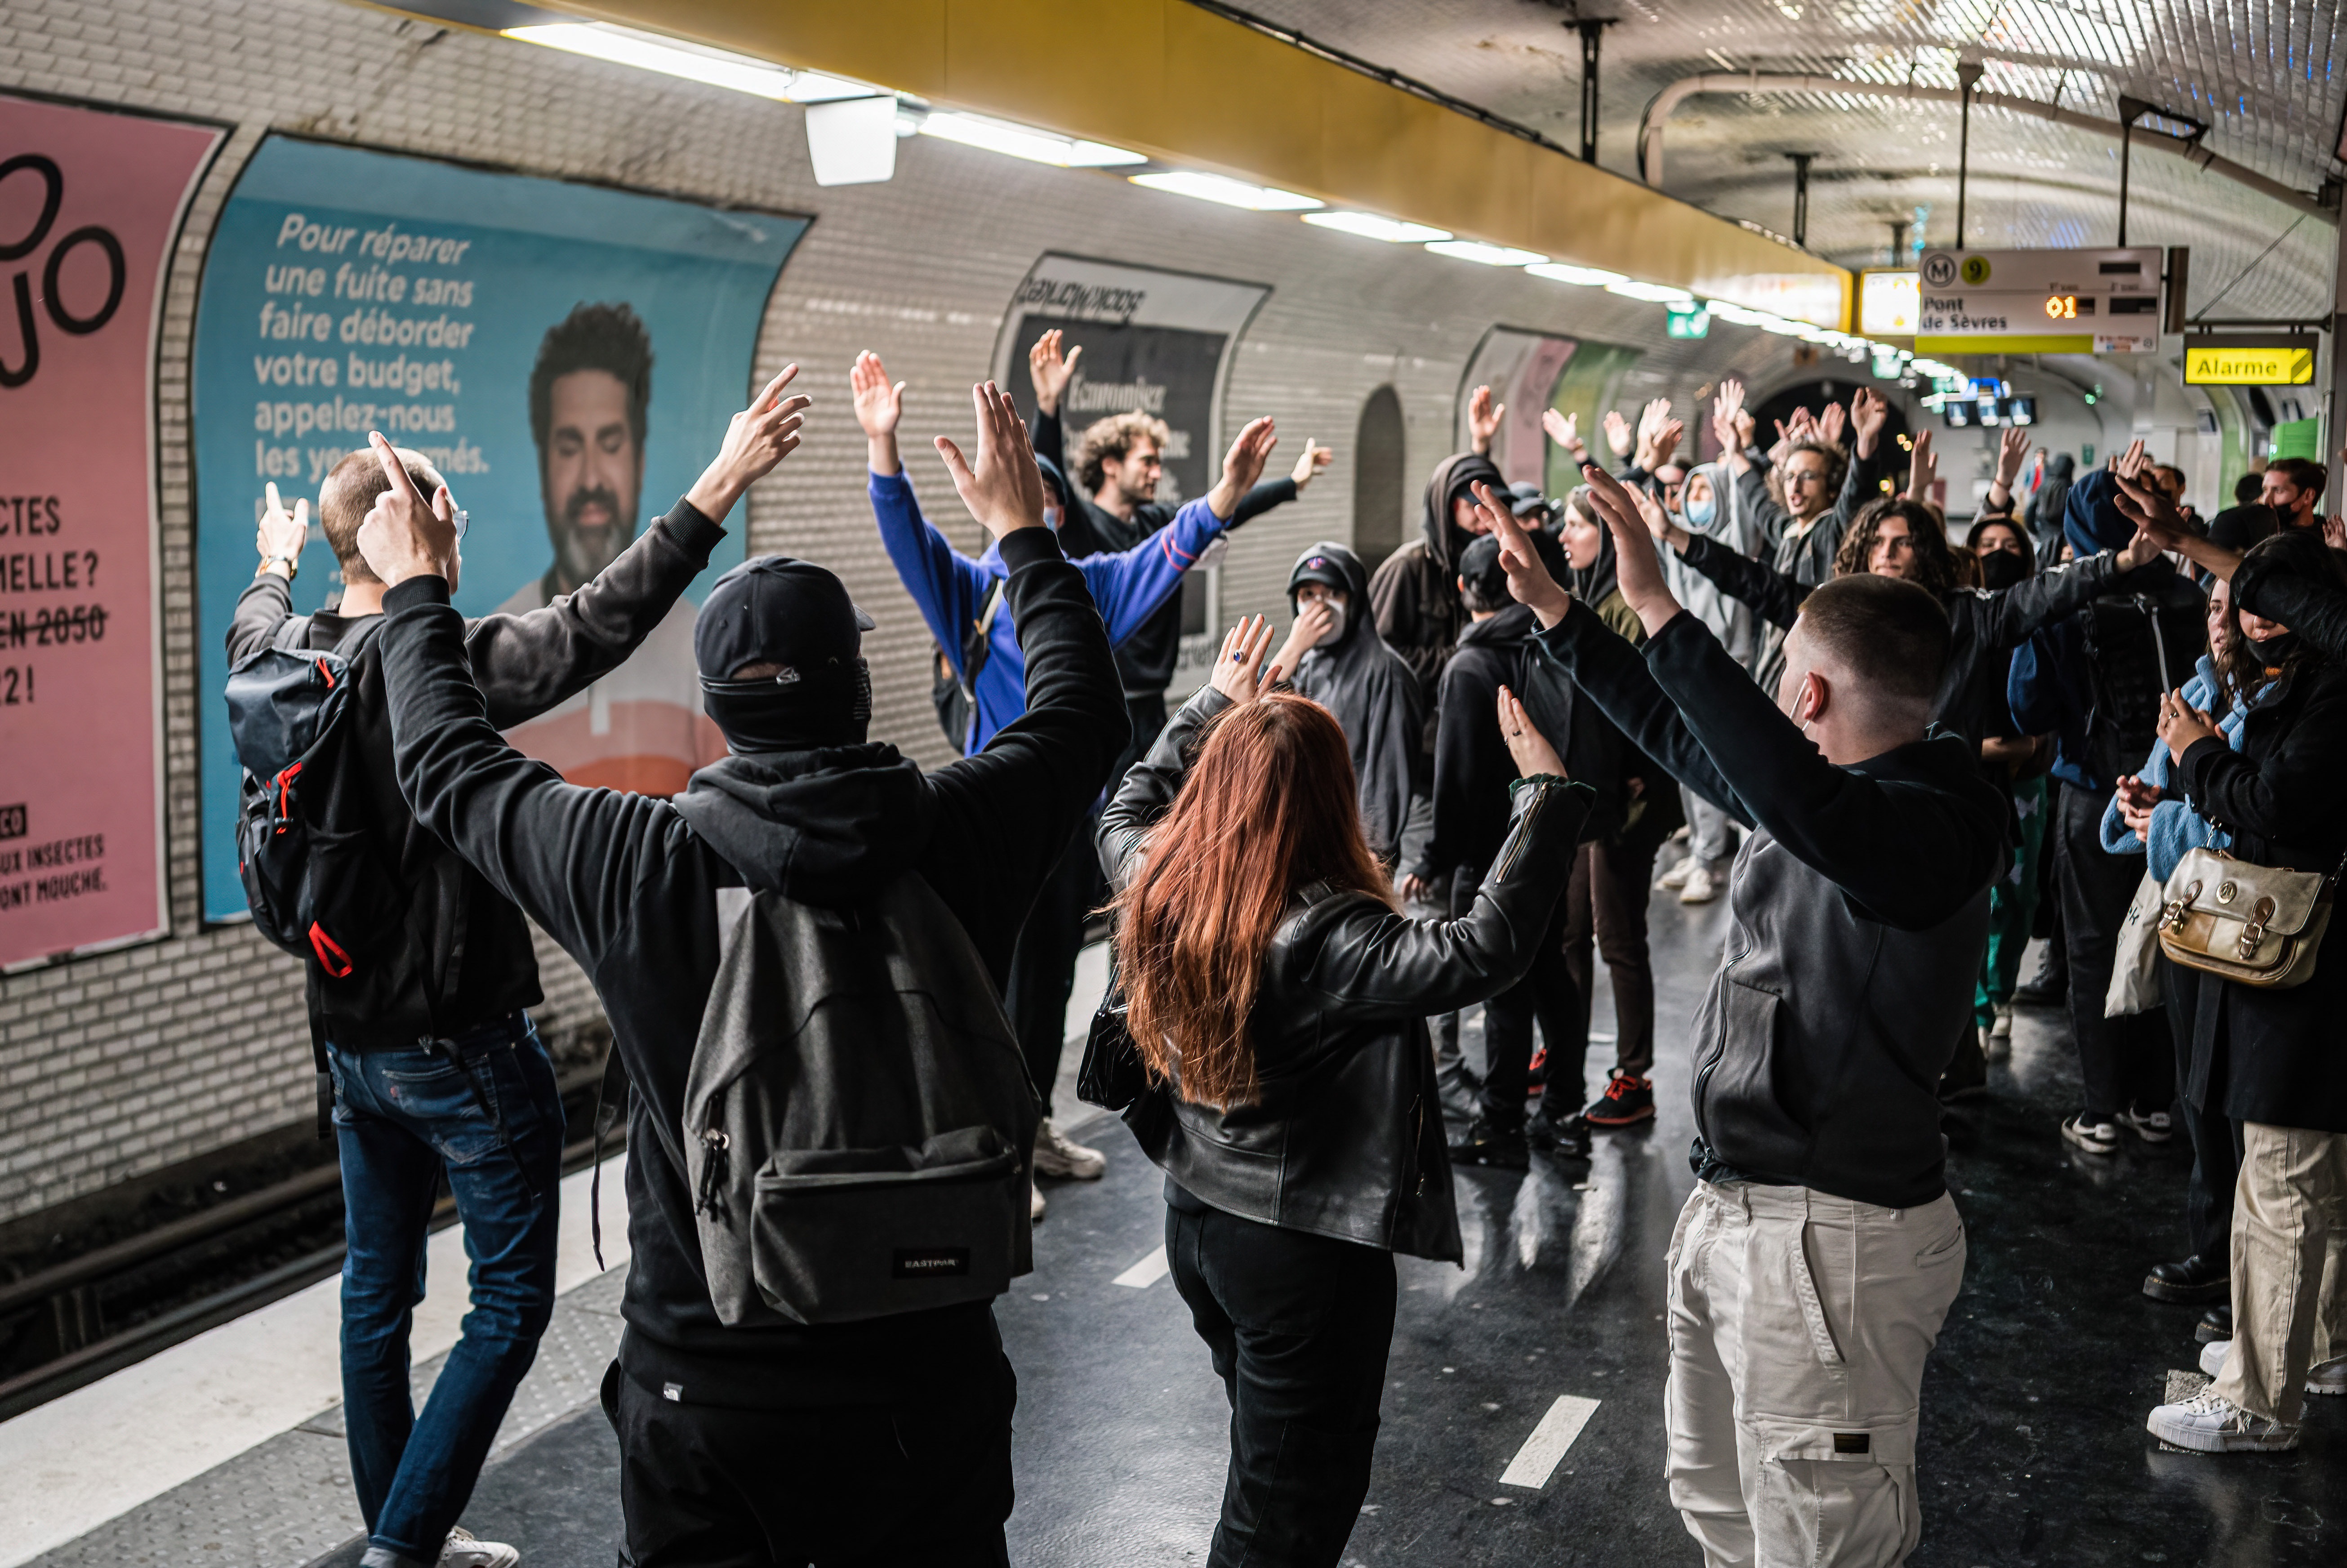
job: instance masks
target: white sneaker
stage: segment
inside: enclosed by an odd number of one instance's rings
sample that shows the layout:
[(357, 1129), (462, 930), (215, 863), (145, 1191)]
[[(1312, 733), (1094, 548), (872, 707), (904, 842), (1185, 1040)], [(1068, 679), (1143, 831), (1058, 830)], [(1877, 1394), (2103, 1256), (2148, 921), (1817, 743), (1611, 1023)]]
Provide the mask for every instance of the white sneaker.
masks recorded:
[(1030, 1223), (1040, 1223), (1045, 1214), (1047, 1205), (1045, 1198), (1034, 1183), (1030, 1173)]
[(1039, 1174), (1059, 1178), (1098, 1180), (1105, 1173), (1105, 1157), (1100, 1151), (1073, 1143), (1061, 1134), (1049, 1117), (1040, 1123), (1034, 1151), (1034, 1168)]
[(2012, 1033), (2014, 1015), (2013, 1006), (2009, 1003), (1996, 1005), (1991, 1033), (1996, 1037), (2008, 1040)]
[(1655, 885), (1658, 889), (1677, 890), (1684, 886), (1690, 876), (1698, 866), (1698, 860), (1691, 854), (1657, 877)]
[(2170, 1113), (2165, 1111), (2144, 1112), (2131, 1106), (2118, 1113), (2118, 1122), (2131, 1129), (2147, 1143), (2163, 1143), (2173, 1139), (2174, 1130)]
[(519, 1552), (511, 1545), (478, 1540), (462, 1527), (451, 1529), (438, 1560), (438, 1568), (513, 1568), (519, 1561)]
[[(2341, 1356), (2318, 1364), (2310, 1368), (2305, 1383), (2305, 1392), (2317, 1395), (2347, 1396), (2347, 1356)], [(2221, 1375), (2232, 1340), (2215, 1340), (2202, 1346), (2198, 1363), (2202, 1372), (2213, 1378)]]
[(1683, 905), (1699, 905), (1713, 901), (1717, 896), (1717, 889), (1713, 877), (1706, 867), (1697, 865), (1685, 879), (1678, 895), (1679, 900)]
[(2203, 1452), (2277, 1451), (2297, 1448), (2300, 1439), (2300, 1427), (2282, 1424), (2250, 1413), (2211, 1393), (2206, 1392), (2180, 1403), (2157, 1407), (2148, 1416), (2146, 1429), (2162, 1440), (2181, 1448)]
[(2061, 1129), (2062, 1134), (2067, 1141), (2090, 1153), (2107, 1155), (2116, 1152), (2121, 1143), (2117, 1125), (2108, 1121), (2087, 1122), (2082, 1112), (2065, 1120)]

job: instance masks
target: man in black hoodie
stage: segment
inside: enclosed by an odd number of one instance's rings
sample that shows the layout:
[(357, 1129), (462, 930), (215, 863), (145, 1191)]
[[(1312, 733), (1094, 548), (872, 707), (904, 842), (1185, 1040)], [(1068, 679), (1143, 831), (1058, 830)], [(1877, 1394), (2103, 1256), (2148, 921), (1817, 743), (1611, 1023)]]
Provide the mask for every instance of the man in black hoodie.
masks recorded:
[(1424, 491), (1420, 538), (1403, 545), (1381, 563), (1369, 581), (1369, 596), (1378, 630), (1385, 641), (1409, 667), (1429, 699), (1423, 744), (1430, 757), (1435, 748), (1442, 671), (1456, 650), (1458, 635), (1467, 622), (1457, 589), (1460, 556), (1483, 526), (1477, 519), (1472, 487), (1479, 482), (1504, 494), (1507, 483), (1497, 466), (1480, 450), (1451, 455), (1437, 466)]
[[(335, 936), (313, 923), (305, 989), (316, 1048), (330, 1082), (347, 1214), (341, 1334), (345, 1427), (355, 1489), (369, 1534), (364, 1567), (510, 1568), (511, 1547), (449, 1535), (553, 1308), (563, 1114), (551, 1064), (526, 1009), (542, 1000), (534, 947), (519, 909), (413, 815), (394, 780), (394, 738), (381, 638), (385, 583), (368, 569), (355, 537), (394, 471), (409, 490), (431, 493), (454, 524), (454, 500), (421, 453), (394, 451), (377, 436), (378, 450), (350, 453), (325, 477), (319, 511), (345, 583), (336, 609), (293, 618), (289, 590), (308, 529), (302, 503), (285, 514), (272, 487), (259, 540), (265, 561), (240, 599), (227, 641), (231, 665), (268, 646), (340, 653), (350, 661), (349, 736), (335, 763), (312, 869), (336, 888)], [(622, 663), (660, 624), (724, 536), (720, 523), (742, 494), (794, 446), (804, 397), (784, 397), (794, 365), (733, 421), (720, 453), (678, 506), (578, 590), (528, 612), (451, 620), (454, 643), (491, 723), (514, 726), (542, 713)], [(474, 1252), (470, 1314), (420, 1419), (412, 1407), (408, 1356), (410, 1316), (443, 1169)]]
[[(937, 443), (965, 503), (999, 543), (1026, 662), (1027, 710), (978, 753), (926, 776), (891, 747), (866, 743), (869, 687), (857, 650), (864, 620), (835, 577), (811, 563), (765, 557), (727, 574), (702, 610), (696, 641), (707, 703), (734, 754), (700, 772), (676, 803), (573, 786), (505, 744), (489, 725), (460, 651), (461, 624), (446, 606), (449, 533), (411, 486), (395, 485), (362, 529), (361, 545), (388, 589), (383, 644), (400, 785), (423, 819), (543, 925), (593, 978), (633, 1086), (628, 1179), (633, 1258), (622, 1308), (628, 1326), (603, 1394), (620, 1440), (628, 1560), (641, 1568), (727, 1563), (878, 1562), (1008, 1563), (1001, 1526), (1010, 1508), (1010, 1421), (1016, 1389), (988, 1302), (820, 1327), (728, 1328), (712, 1303), (677, 1134), (694, 1044), (720, 959), (718, 890), (745, 885), (814, 905), (851, 908), (901, 873), (917, 872), (953, 913), (998, 985), (1034, 891), (1101, 788), (1128, 732), (1110, 646), (1081, 579), (1043, 525), (1040, 481), (1015, 410), (989, 384), (974, 389), (980, 436), (974, 466), (942, 437)], [(773, 682), (771, 694), (743, 695), (744, 682)]]
[(1961, 737), (1928, 732), (1951, 637), (1939, 602), (1913, 585), (1866, 573), (1836, 579), (1809, 594), (1784, 646), (1787, 668), (1773, 703), (1669, 593), (1635, 502), (1594, 466), (1583, 469), (1618, 546), (1620, 589), (1649, 636), (1642, 654), (1553, 581), (1495, 497), (1483, 497), (1502, 542), (1512, 592), (1542, 623), (1538, 643), (1647, 755), (1752, 830), (1730, 874), (1731, 934), (1696, 1025), (1696, 1184), (1670, 1247), (1666, 1468), (1672, 1499), (1710, 1563), (1902, 1562), (1921, 1536), (1914, 1460), (1922, 1364), (1962, 1282), (1964, 1231), (1946, 1188), (1936, 1086), (1966, 1025), (1987, 928), (1989, 887), (2007, 860), (2006, 804)]

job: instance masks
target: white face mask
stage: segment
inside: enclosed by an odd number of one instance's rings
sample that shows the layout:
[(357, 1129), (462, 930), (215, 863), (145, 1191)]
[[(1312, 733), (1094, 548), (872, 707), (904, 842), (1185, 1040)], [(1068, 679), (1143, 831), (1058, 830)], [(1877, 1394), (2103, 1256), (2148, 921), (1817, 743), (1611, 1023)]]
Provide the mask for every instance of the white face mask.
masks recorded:
[(1321, 601), (1332, 619), (1330, 629), (1314, 645), (1318, 648), (1330, 647), (1342, 639), (1346, 629), (1348, 606), (1333, 599)]

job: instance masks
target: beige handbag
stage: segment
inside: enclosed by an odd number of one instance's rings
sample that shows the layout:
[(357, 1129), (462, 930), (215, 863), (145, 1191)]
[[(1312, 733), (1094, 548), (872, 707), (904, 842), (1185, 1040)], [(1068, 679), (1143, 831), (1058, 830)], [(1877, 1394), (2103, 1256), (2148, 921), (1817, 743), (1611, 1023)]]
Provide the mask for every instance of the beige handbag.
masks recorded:
[(2330, 919), (2336, 876), (2269, 867), (2234, 859), (2218, 851), (2197, 847), (2186, 853), (2166, 883), (2158, 935), (2162, 951), (2172, 961), (2242, 984), (2263, 989), (2287, 989), (2305, 983), (2314, 972), (2318, 948)]

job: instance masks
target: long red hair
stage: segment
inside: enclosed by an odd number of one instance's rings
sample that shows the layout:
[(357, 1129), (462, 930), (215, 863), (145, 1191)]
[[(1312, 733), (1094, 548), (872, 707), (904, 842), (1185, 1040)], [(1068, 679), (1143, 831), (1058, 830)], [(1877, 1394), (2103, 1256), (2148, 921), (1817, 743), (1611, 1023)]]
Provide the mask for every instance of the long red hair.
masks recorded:
[(1266, 950), (1295, 890), (1317, 880), (1393, 903), (1388, 880), (1361, 834), (1355, 776), (1344, 733), (1329, 711), (1308, 699), (1281, 692), (1227, 711), (1210, 727), (1175, 802), (1149, 835), (1141, 867), (1112, 907), (1117, 914), (1115, 952), (1130, 1030), (1153, 1078), (1176, 1078), (1184, 1099), (1225, 1107), (1253, 1102), (1257, 1093), (1256, 1062), (1248, 1028)]

